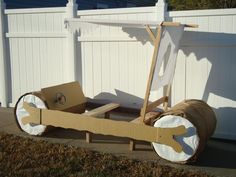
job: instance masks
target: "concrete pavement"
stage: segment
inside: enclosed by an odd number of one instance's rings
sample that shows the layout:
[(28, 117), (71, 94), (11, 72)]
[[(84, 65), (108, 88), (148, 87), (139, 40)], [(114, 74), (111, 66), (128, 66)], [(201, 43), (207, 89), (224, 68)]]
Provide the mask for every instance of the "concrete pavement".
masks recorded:
[[(5, 108), (0, 108), (0, 132), (5, 132), (10, 134), (14, 134), (20, 136), (33, 138), (37, 140), (44, 140), (55, 143), (65, 143), (71, 145), (98, 151), (104, 153), (111, 153), (115, 155), (121, 156), (125, 156), (128, 158), (141, 160), (145, 161), (154, 160), (161, 164), (166, 165), (173, 166), (177, 168), (182, 168), (186, 169), (199, 170), (207, 173), (213, 175), (221, 177), (236, 177), (236, 141), (224, 141), (220, 140), (212, 139), (208, 142), (206, 147), (204, 151), (200, 156), (197, 162), (193, 164), (189, 165), (183, 165), (171, 163), (159, 158), (149, 143), (142, 142), (138, 142), (135, 151), (131, 152), (129, 150), (129, 140), (125, 138), (119, 138), (110, 136), (92, 135), (93, 139), (92, 143), (89, 144), (85, 142), (85, 132), (81, 132), (72, 130), (68, 130), (59, 128), (55, 128), (47, 133), (42, 137), (36, 137), (30, 136), (23, 132), (19, 130), (15, 122), (14, 118), (13, 109)], [(123, 115), (123, 119), (127, 117)]]

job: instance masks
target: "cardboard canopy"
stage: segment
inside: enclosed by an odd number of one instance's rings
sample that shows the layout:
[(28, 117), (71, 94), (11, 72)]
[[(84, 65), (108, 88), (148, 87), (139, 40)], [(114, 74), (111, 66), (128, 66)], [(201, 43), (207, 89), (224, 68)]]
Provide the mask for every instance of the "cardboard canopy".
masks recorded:
[(128, 20), (120, 20), (102, 19), (93, 19), (75, 18), (68, 18), (70, 19), (65, 19), (65, 23), (67, 27), (72, 28), (74, 27), (72, 26), (79, 28), (85, 28), (89, 26), (89, 24), (105, 25), (114, 26), (126, 27), (135, 28), (146, 28), (146, 26), (149, 26), (151, 28), (155, 28), (163, 22), (157, 21), (146, 21)]

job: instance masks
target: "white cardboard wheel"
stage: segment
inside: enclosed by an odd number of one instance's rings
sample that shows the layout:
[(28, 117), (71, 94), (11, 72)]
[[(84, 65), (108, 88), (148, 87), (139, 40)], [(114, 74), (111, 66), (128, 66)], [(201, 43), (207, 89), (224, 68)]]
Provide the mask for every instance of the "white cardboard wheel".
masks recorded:
[(46, 107), (45, 102), (38, 97), (30, 93), (22, 96), (19, 100), (16, 105), (15, 112), (16, 120), (20, 128), (27, 133), (31, 135), (41, 135), (45, 132), (47, 127), (43, 125), (39, 125), (30, 123), (25, 125), (22, 122), (22, 118), (23, 118), (29, 115), (27, 111), (23, 108), (23, 102), (25, 102), (29, 103), (33, 106), (37, 108), (46, 109), (47, 109), (47, 105)]
[(196, 128), (191, 122), (184, 118), (179, 116), (169, 115), (165, 116), (155, 122), (154, 127), (165, 128), (169, 128), (176, 127), (182, 125), (184, 125), (186, 129), (187, 127), (187, 132), (185, 135), (179, 136), (174, 137), (176, 141), (180, 143), (183, 147), (183, 151), (179, 153), (175, 151), (172, 147), (162, 144), (156, 143), (152, 143), (155, 150), (160, 157), (169, 161), (176, 162), (184, 162), (191, 158), (195, 153), (196, 152), (199, 145), (199, 139)]

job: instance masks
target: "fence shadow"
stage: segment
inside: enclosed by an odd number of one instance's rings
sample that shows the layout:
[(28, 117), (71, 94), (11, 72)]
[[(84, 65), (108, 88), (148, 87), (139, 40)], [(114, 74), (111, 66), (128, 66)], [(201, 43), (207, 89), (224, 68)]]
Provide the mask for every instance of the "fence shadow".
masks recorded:
[[(209, 67), (210, 72), (203, 96), (202, 97), (203, 100), (207, 100), (209, 96), (209, 93), (213, 93), (222, 97), (230, 99), (236, 101), (236, 94), (233, 93), (236, 88), (236, 77), (232, 77), (236, 74), (234, 68), (236, 65), (236, 61), (233, 55), (236, 57), (233, 47), (236, 47), (236, 34), (216, 33), (205, 32), (185, 31), (181, 43), (181, 49), (186, 56), (193, 54), (195, 55), (197, 60), (199, 61), (203, 59), (207, 59), (211, 64), (210, 69)], [(131, 38), (135, 38), (144, 45), (145, 44), (151, 41), (145, 29), (133, 28), (122, 28), (123, 31), (127, 33)], [(227, 75), (229, 77), (223, 77)], [(187, 49), (191, 48), (191, 50)], [(229, 53), (225, 53), (228, 51)], [(205, 51), (208, 50), (208, 52)]]
[[(202, 60), (208, 60), (207, 68), (209, 73), (205, 86), (203, 94), (201, 99), (205, 101), (209, 101), (215, 104), (214, 110), (218, 118), (217, 129), (216, 133), (219, 134), (223, 133), (227, 134), (227, 132), (233, 133), (233, 124), (235, 123), (236, 107), (236, 96), (235, 92), (236, 88), (236, 71), (235, 69), (236, 63), (234, 51), (236, 48), (236, 34), (215, 33), (201, 32), (191, 32), (189, 31), (184, 34), (182, 43), (183, 47), (182, 50), (186, 56), (193, 54), (195, 55), (195, 59), (199, 62)], [(197, 81), (191, 85), (192, 89), (197, 88)], [(199, 75), (203, 74), (199, 70)]]
[[(186, 56), (193, 54), (195, 55), (197, 60), (200, 61), (203, 59), (207, 59), (210, 64), (209, 69), (209, 74), (202, 99), (207, 101), (210, 93), (235, 101), (236, 101), (236, 94), (233, 92), (236, 88), (236, 78), (233, 76), (236, 74), (236, 70), (234, 68), (236, 65), (236, 61), (233, 55), (235, 55), (234, 49), (236, 46), (236, 34), (215, 33), (201, 32), (191, 32), (189, 31), (184, 33), (182, 44), (185, 48), (181, 48)], [(191, 51), (187, 49), (191, 46)]]
[(115, 94), (114, 94), (107, 92), (102, 92), (95, 96), (94, 99), (97, 100), (102, 101), (100, 102), (106, 103), (111, 102), (111, 99), (114, 102), (119, 103), (123, 106), (125, 107), (129, 107), (139, 109), (142, 107), (144, 100), (144, 99), (134, 95), (121, 91), (122, 90), (115, 89)]

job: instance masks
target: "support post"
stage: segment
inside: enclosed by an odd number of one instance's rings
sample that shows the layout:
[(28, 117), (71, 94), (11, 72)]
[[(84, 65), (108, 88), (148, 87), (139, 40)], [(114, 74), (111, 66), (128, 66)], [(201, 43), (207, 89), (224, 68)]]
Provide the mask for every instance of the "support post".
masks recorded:
[[(151, 67), (148, 80), (145, 97), (143, 106), (141, 110), (141, 118), (140, 120), (142, 124), (144, 122), (147, 108), (149, 99), (150, 91), (153, 78), (153, 75), (155, 70), (156, 60), (157, 60), (156, 58), (158, 54), (159, 45), (161, 36), (161, 27), (159, 27), (157, 32), (157, 36), (154, 37), (153, 33), (152, 35), (152, 32), (148, 26), (146, 29), (148, 33), (154, 44), (154, 52), (153, 54)], [(165, 2), (165, 0), (158, 0), (158, 2), (156, 4), (156, 17), (158, 21), (165, 21), (165, 18), (167, 10), (167, 5)]]
[[(152, 59), (148, 81), (146, 89), (146, 91), (143, 106), (140, 113), (141, 115), (140, 123), (144, 123), (145, 118), (148, 105), (150, 93), (152, 83), (154, 75), (157, 59), (159, 47), (161, 38), (162, 30), (162, 26), (158, 26), (157, 29), (157, 35), (155, 37), (154, 46), (154, 50), (153, 54)], [(151, 39), (151, 32), (148, 32), (148, 31), (152, 31), (151, 30), (148, 26), (146, 29), (147, 31), (149, 34)]]
[(4, 14), (5, 8), (5, 4), (3, 0), (0, 0), (0, 100), (1, 106), (6, 107), (7, 107), (8, 102), (7, 97), (8, 94), (7, 91), (8, 84), (7, 79), (7, 70), (6, 53), (6, 48), (5, 27), (5, 19)]
[(165, 19), (167, 11), (167, 5), (165, 1), (166, 0), (158, 0), (158, 2), (156, 4), (156, 11), (157, 15), (156, 16), (158, 21), (165, 21)]
[[(67, 54), (66, 61), (64, 62), (66, 70), (65, 71), (66, 78), (66, 82), (75, 81), (76, 75), (76, 62), (77, 58), (76, 51), (77, 45), (76, 35), (76, 31), (70, 30), (68, 30), (67, 43)], [(76, 3), (76, 0), (68, 0), (68, 2), (66, 6), (66, 11), (67, 13), (66, 18), (73, 18), (77, 16), (77, 12), (78, 6)]]

